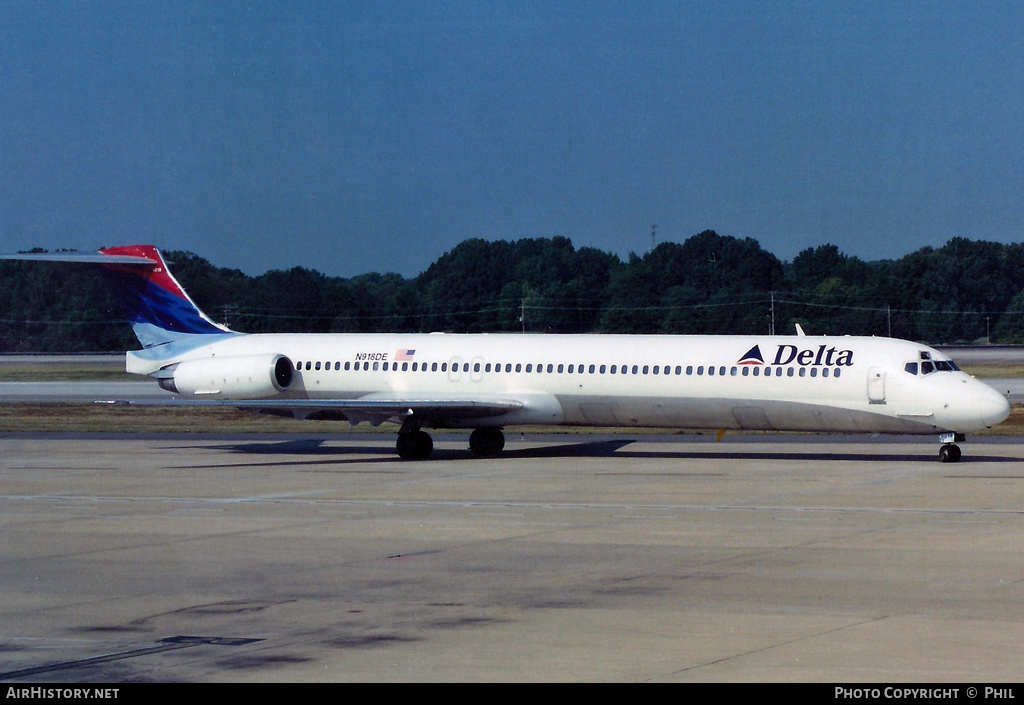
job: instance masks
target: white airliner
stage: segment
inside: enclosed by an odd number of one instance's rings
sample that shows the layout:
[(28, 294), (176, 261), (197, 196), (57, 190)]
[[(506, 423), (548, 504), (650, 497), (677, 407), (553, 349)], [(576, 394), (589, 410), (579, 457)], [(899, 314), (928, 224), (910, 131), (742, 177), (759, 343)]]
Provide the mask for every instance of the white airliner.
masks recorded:
[(161, 253), (151, 245), (108, 248), (95, 253), (7, 255), (3, 258), (100, 263), (144, 348), (127, 352), (126, 371), (155, 378), (161, 387), (192, 403), (233, 406), (302, 418), (339, 418), (376, 425), (391, 420), (401, 423), (396, 450), (403, 459), (425, 459), (432, 453), (432, 439), (422, 428), (471, 428), (470, 449), (479, 456), (497, 455), (504, 446), (502, 427), (521, 424), (911, 434), (939, 434), (941, 461), (957, 462), (964, 433), (986, 430), (1008, 418), (1008, 399), (962, 371), (947, 356), (927, 346), (896, 339), (874, 337), (465, 334), (241, 334), (214, 322), (197, 308), (168, 270)]

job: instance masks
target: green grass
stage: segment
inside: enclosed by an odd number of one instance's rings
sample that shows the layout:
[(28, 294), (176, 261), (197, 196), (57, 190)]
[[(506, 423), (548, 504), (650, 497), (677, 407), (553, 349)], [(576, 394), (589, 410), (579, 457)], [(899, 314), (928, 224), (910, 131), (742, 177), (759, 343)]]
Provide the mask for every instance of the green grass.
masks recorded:
[(134, 375), (130, 375), (125, 372), (125, 364), (123, 360), (91, 363), (74, 362), (42, 363), (0, 362), (0, 381), (11, 382), (87, 381), (139, 381), (144, 378)]
[[(0, 432), (159, 433), (301, 433), (306, 432), (331, 434), (348, 432), (354, 430), (346, 421), (304, 421), (259, 415), (250, 412), (227, 408), (203, 409), (194, 407), (172, 408), (157, 406), (112, 405), (82, 402), (78, 403), (20, 403), (0, 404)], [(365, 431), (370, 427), (364, 426), (356, 430)]]
[(1024, 377), (1024, 366), (1016, 365), (1004, 365), (993, 364), (989, 365), (968, 365), (962, 366), (962, 369), (969, 374), (981, 379), (990, 378), (1019, 378)]

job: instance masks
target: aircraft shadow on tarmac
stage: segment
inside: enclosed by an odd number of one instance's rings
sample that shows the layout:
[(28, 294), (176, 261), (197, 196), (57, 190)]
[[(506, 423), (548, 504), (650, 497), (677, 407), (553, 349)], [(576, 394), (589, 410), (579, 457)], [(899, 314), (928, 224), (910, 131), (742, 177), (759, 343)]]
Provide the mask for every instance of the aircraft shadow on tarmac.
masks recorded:
[[(636, 442), (633, 438), (570, 443), (560, 442), (548, 445), (506, 449), (498, 458), (511, 459), (612, 457), (626, 459), (728, 460), (793, 461), (905, 462), (910, 461), (938, 462), (937, 453), (895, 452), (890, 453), (810, 450), (803, 452), (792, 450), (792, 444), (784, 450), (739, 450), (734, 446), (720, 446), (716, 444), (700, 444), (700, 450), (693, 450), (690, 444), (678, 449), (627, 449)], [(302, 456), (301, 460), (257, 463), (261, 465), (333, 464), (354, 463), (383, 463), (396, 461), (395, 449), (390, 442), (370, 445), (324, 445), (325, 439), (295, 439), (280, 441), (257, 441), (226, 444), (218, 447), (228, 452), (243, 455), (281, 455)], [(427, 462), (442, 460), (479, 460), (468, 449), (436, 448)], [(968, 450), (959, 464), (1021, 462), (1024, 457), (996, 455), (971, 455)], [(319, 459), (310, 461), (311, 456)]]

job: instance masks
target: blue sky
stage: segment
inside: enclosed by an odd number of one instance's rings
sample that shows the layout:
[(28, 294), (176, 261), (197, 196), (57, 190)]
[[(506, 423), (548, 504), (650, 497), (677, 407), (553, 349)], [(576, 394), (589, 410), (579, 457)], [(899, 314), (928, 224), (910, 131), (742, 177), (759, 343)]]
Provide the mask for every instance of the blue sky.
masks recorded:
[(285, 1), (3, 0), (0, 14), (0, 251), (32, 247), (92, 249), (105, 245), (152, 242), (165, 249), (186, 249), (251, 274), (299, 265), (342, 276), (392, 270), (411, 277), (465, 238), (507, 239), (558, 236), (622, 255), (648, 250), (654, 223), (658, 241), (683, 239), (706, 229), (755, 240), (784, 260), (824, 242), (867, 260), (893, 257), (958, 236), (1007, 242), (1024, 240), (1024, 4), (1017, 2), (770, 2), (432, 1), (306, 2)]

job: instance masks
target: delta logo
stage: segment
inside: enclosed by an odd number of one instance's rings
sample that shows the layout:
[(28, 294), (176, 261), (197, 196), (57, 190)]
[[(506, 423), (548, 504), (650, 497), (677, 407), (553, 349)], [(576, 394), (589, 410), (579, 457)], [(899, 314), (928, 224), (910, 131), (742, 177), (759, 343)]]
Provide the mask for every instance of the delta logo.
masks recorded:
[(755, 345), (740, 358), (738, 362), (739, 365), (765, 365), (764, 360), (758, 345)]
[[(840, 349), (822, 344), (814, 348), (801, 349), (795, 345), (789, 344), (777, 345), (776, 355), (770, 364), (775, 365), (785, 365), (796, 364), (802, 366), (853, 366), (853, 351)], [(738, 359), (737, 365), (757, 366), (767, 364), (760, 350), (759, 345), (755, 345)]]

